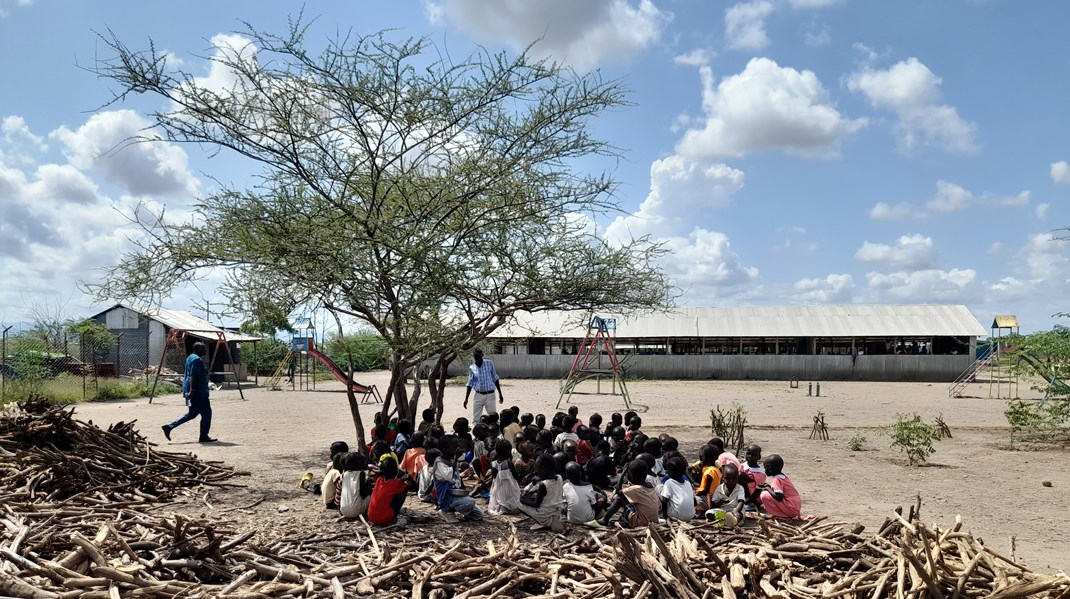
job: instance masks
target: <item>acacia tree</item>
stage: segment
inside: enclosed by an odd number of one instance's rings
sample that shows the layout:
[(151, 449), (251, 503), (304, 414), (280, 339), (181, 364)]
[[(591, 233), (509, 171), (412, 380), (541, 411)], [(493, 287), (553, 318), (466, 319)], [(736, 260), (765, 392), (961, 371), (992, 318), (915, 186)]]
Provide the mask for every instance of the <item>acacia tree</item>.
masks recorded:
[[(386, 393), (402, 417), (411, 417), (417, 406), (407, 401), (406, 374), (424, 360), (436, 359), (435, 379), (442, 382), (449, 362), (508, 321), (515, 312), (560, 309), (636, 310), (671, 303), (671, 283), (655, 263), (662, 250), (644, 238), (612, 246), (590, 232), (591, 217), (615, 210), (612, 176), (579, 168), (592, 158), (618, 156), (617, 148), (591, 134), (590, 121), (602, 112), (627, 104), (621, 84), (530, 58), (526, 51), (514, 56), (477, 49), (461, 62), (439, 55), (425, 39), (392, 42), (389, 33), (335, 39), (315, 56), (306, 49), (306, 28), (297, 22), (282, 37), (246, 27), (246, 48), (220, 48), (213, 60), (234, 75), (228, 89), (205, 89), (192, 74), (173, 67), (157, 49), (133, 50), (113, 35), (101, 36), (116, 56), (97, 65), (98, 74), (116, 84), (114, 103), (140, 93), (164, 99), (168, 106), (151, 114), (155, 127), (134, 142), (189, 142), (238, 153), (261, 166), (258, 182), (246, 190), (226, 188), (200, 200), (192, 222), (173, 222), (164, 214), (138, 218), (149, 235), (92, 289), (98, 297), (151, 299), (214, 268), (227, 269), (226, 292), (238, 308), (316, 306), (366, 322), (383, 338), (390, 350), (391, 383)], [(363, 427), (355, 396), (348, 396), (358, 434), (363, 444)], [(430, 388), (441, 411), (442, 384)]]

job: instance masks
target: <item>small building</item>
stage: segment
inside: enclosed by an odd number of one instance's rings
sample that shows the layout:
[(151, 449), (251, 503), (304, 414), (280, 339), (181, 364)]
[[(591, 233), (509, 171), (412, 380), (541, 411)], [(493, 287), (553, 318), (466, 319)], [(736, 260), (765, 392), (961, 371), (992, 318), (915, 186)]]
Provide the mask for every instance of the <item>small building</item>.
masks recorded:
[[(597, 314), (613, 322), (616, 352), (625, 359), (630, 375), (641, 378), (815, 380), (952, 381), (973, 362), (977, 338), (989, 334), (964, 305), (825, 305), (817, 306), (685, 307), (668, 311), (625, 315)], [(521, 314), (489, 336), (496, 349), (495, 364), (502, 376), (557, 378), (567, 373), (588, 329), (589, 313), (550, 311)]]
[[(186, 311), (161, 308), (136, 308), (122, 304), (117, 304), (93, 316), (92, 320), (105, 326), (116, 338), (116, 344), (108, 360), (116, 365), (116, 372), (122, 374), (160, 365), (169, 334), (173, 331), (185, 332), (182, 348), (171, 347), (162, 366), (182, 373), (185, 360), (196, 341), (204, 341), (210, 350), (205, 362), (215, 371), (232, 371), (240, 382), (247, 379), (247, 372), (241, 361), (242, 343), (257, 343), (261, 338), (227, 331)], [(222, 349), (216, 352), (216, 346), (220, 338), (225, 339), (230, 355)]]

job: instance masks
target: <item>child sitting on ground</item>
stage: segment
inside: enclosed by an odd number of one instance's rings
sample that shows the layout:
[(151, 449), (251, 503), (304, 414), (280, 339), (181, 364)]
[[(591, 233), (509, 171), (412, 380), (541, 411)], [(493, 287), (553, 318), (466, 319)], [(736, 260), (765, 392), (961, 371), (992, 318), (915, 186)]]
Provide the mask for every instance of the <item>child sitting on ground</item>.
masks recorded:
[(537, 522), (531, 530), (538, 530), (545, 527), (549, 527), (556, 533), (560, 533), (564, 530), (561, 518), (561, 513), (563, 501), (563, 485), (561, 477), (556, 474), (557, 466), (553, 456), (545, 452), (536, 459), (536, 473), (537, 479), (529, 484), (521, 494), (519, 510)]
[(629, 528), (645, 526), (657, 522), (660, 505), (660, 501), (656, 491), (647, 479), (651, 468), (645, 460), (637, 459), (627, 464), (625, 471), (622, 475), (628, 482), (615, 497), (600, 520), (602, 526), (607, 526), (617, 512), (624, 509), (619, 522), (623, 527)]
[(422, 411), (422, 419), (418, 427), (418, 431), (426, 434), (431, 427), (435, 424), (435, 410), (432, 408), (428, 408)]
[(426, 462), (423, 468), (419, 472), (417, 479), (417, 496), (420, 501), (428, 503), (434, 503), (434, 483), (432, 470), (434, 462), (442, 455), (440, 450), (436, 448), (431, 448), (426, 450)]
[(332, 455), (332, 466), (325, 475), (321, 488), (323, 498), (326, 510), (337, 510), (339, 506), (338, 502), (340, 498), (342, 472), (345, 466), (345, 458), (349, 451), (340, 451)]
[(496, 444), (489, 474), (491, 478), (490, 493), (488, 511), (495, 515), (515, 513), (519, 510), (520, 489), (512, 459), (512, 444), (503, 438)]
[(741, 469), (741, 482), (746, 486), (748, 502), (753, 504), (757, 504), (757, 486), (766, 482), (767, 476), (764, 468), (761, 463), (762, 457), (761, 453), (762, 451), (761, 447), (755, 444), (751, 444), (745, 450), (745, 458), (746, 462)]
[(359, 452), (348, 452), (345, 459), (345, 470), (342, 475), (341, 482), (341, 495), (339, 499), (339, 508), (341, 515), (349, 519), (354, 519), (366, 514), (373, 488), (373, 483), (367, 470), (368, 466), (367, 458)]
[(450, 523), (456, 523), (460, 521), (478, 521), (483, 519), (483, 512), (478, 508), (474, 499), (468, 496), (461, 482), (457, 460), (462, 455), (465, 449), (456, 436), (446, 436), (441, 440), (442, 454), (435, 461), (432, 467), (432, 475), (434, 483), (435, 500), (438, 506), (440, 514), (444, 520)]
[(705, 445), (701, 448), (700, 473), (700, 483), (695, 492), (697, 507), (704, 512), (711, 508), (710, 499), (721, 483), (722, 475), (716, 462), (720, 452), (715, 445)]
[(377, 526), (383, 526), (396, 522), (402, 525), (406, 523), (403, 518), (398, 517), (407, 494), (407, 487), (404, 479), (405, 475), (402, 471), (400, 479), (398, 464), (392, 457), (386, 457), (380, 465), (380, 476), (375, 482), (367, 509), (367, 518), (370, 523)]
[(585, 466), (587, 479), (597, 488), (605, 492), (612, 487), (611, 477), (615, 474), (615, 469), (610, 452), (610, 447), (609, 442), (603, 440), (598, 443), (595, 455), (589, 460)]
[(518, 446), (519, 456), (514, 462), (517, 483), (526, 483), (535, 471), (535, 444), (525, 441)]
[(563, 496), (565, 501), (567, 521), (578, 524), (588, 524), (596, 519), (596, 508), (599, 504), (598, 494), (592, 485), (584, 479), (582, 466), (576, 462), (569, 462), (565, 468), (567, 480), (563, 485)]
[(695, 515), (695, 494), (690, 482), (685, 479), (687, 464), (683, 457), (675, 456), (668, 459), (665, 464), (667, 478), (662, 482), (659, 493), (662, 499), (662, 512), (665, 517), (687, 522), (691, 521)]
[(411, 439), (413, 434), (412, 422), (407, 419), (398, 420), (397, 427), (397, 434), (394, 439), (392, 446), (392, 452), (399, 458), (405, 454), (411, 443)]
[(407, 474), (410, 490), (414, 490), (420, 471), (427, 463), (426, 456), (426, 450), (424, 446), (425, 438), (423, 432), (414, 432), (410, 441), (410, 446), (402, 457), (400, 468)]
[(709, 496), (709, 508), (705, 513), (705, 519), (715, 521), (723, 517), (724, 524), (729, 527), (733, 527), (742, 520), (744, 507), (746, 502), (746, 494), (743, 485), (739, 484), (739, 475), (738, 470), (733, 464), (726, 464), (722, 469), (722, 482), (718, 487), (715, 493)]
[(764, 460), (763, 465), (768, 481), (758, 486), (761, 490), (759, 498), (762, 509), (773, 518), (787, 520), (801, 519), (801, 497), (791, 481), (783, 472), (784, 463), (782, 458), (778, 455), (774, 454)]
[[(314, 477), (311, 471), (305, 473), (299, 486), (309, 492), (317, 495), (321, 494), (323, 487), (328, 484), (327, 478), (335, 467), (334, 461), (337, 454), (344, 453), (349, 451), (348, 444), (344, 441), (336, 441), (331, 444), (329, 451), (330, 459), (327, 464), (324, 473), (324, 480), (320, 483), (316, 483), (312, 482)], [(328, 489), (333, 490), (334, 486), (327, 486)], [(334, 485), (333, 477), (329, 484)]]

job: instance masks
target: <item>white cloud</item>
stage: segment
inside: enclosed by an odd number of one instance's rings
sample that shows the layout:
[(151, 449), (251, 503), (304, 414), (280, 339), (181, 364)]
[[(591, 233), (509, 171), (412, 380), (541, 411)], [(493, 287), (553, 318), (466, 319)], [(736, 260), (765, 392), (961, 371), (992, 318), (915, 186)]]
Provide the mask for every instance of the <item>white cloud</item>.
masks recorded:
[(931, 238), (917, 234), (900, 236), (894, 245), (873, 243), (866, 241), (856, 253), (854, 258), (863, 262), (882, 262), (895, 269), (903, 269), (914, 271), (931, 268), (934, 262), (933, 251), (933, 242)]
[(911, 57), (894, 65), (886, 70), (877, 70), (867, 67), (848, 78), (848, 89), (863, 93), (873, 107), (895, 111), (899, 119), (896, 129), (899, 146), (909, 152), (923, 145), (957, 153), (973, 153), (979, 149), (975, 139), (976, 125), (963, 120), (952, 105), (941, 104), (940, 87), (943, 81), (916, 58)]
[(607, 227), (605, 238), (612, 243), (649, 235), (654, 241), (664, 242), (669, 252), (661, 264), (681, 287), (703, 288), (707, 290), (740, 284), (755, 279), (759, 271), (746, 265), (732, 249), (729, 239), (725, 234), (705, 228), (702, 223), (712, 210), (728, 206), (733, 195), (745, 186), (745, 173), (722, 164), (699, 161), (676, 155), (655, 161), (651, 166), (651, 190), (635, 214), (619, 217)]
[[(240, 80), (239, 74), (226, 64), (225, 62), (255, 64), (256, 60), (257, 48), (250, 39), (240, 34), (228, 33), (219, 33), (212, 37), (210, 41), (215, 50), (213, 60), (209, 61), (209, 70), (207, 76), (194, 78), (194, 86), (220, 94), (235, 90)], [(168, 64), (176, 67), (181, 66), (181, 60), (173, 61), (172, 54), (166, 53)]]
[(1025, 264), (1028, 274), (1033, 278), (1038, 279), (1061, 280), (1070, 273), (1070, 258), (1067, 251), (1067, 242), (1056, 238), (1052, 233), (1039, 233), (1030, 236), (1026, 244), (1019, 253)]
[(986, 252), (990, 255), (996, 255), (1000, 254), (1004, 250), (1005, 244), (1001, 242), (994, 242)]
[(751, 2), (736, 4), (725, 10), (725, 37), (729, 48), (737, 50), (750, 51), (760, 50), (768, 46), (770, 42), (765, 29), (765, 21), (774, 9), (773, 2), (766, 0), (756, 0)]
[(1050, 175), (1054, 183), (1061, 183), (1070, 184), (1070, 163), (1065, 161), (1055, 162), (1050, 164)]
[(901, 272), (885, 273), (871, 272), (866, 274), (868, 300), (881, 303), (919, 303), (942, 302), (965, 303), (972, 297), (969, 291), (978, 274), (972, 269), (952, 269), (948, 271), (933, 269), (910, 272)]
[(942, 180), (937, 182), (937, 195), (925, 205), (931, 212), (945, 213), (963, 210), (969, 207), (975, 200), (973, 194), (956, 184), (947, 182)]
[(818, 78), (812, 71), (781, 67), (769, 58), (754, 58), (749, 61), (743, 72), (724, 78), (715, 86), (712, 71), (709, 67), (700, 67), (703, 86), (704, 127), (689, 129), (677, 145), (677, 152), (688, 156), (719, 159), (742, 156), (753, 151), (779, 149), (795, 154), (812, 157), (836, 156), (841, 141), (865, 125), (865, 119), (851, 120), (838, 112)]
[(674, 57), (674, 63), (689, 66), (703, 66), (711, 63), (716, 54), (712, 49), (706, 48), (697, 48), (685, 53)]
[(33, 4), (33, 0), (0, 0), (0, 17), (4, 17), (8, 15), (9, 10), (8, 6), (13, 6), (24, 7)]
[(166, 195), (189, 197), (196, 195), (199, 183), (188, 168), (188, 158), (184, 150), (175, 144), (158, 141), (135, 143), (137, 137), (156, 137), (149, 129), (149, 121), (132, 110), (120, 110), (97, 113), (75, 131), (62, 127), (51, 133), (49, 137), (60, 140), (66, 148), (65, 153), (71, 165), (80, 170), (97, 169), (111, 182), (121, 185), (132, 195)]
[(895, 220), (911, 218), (920, 218), (925, 216), (924, 212), (919, 210), (912, 205), (907, 203), (899, 203), (892, 205), (883, 202), (879, 202), (870, 210), (870, 218), (874, 220)]
[(607, 228), (607, 239), (622, 240), (645, 235), (668, 237), (688, 234), (696, 224), (696, 220), (712, 209), (724, 207), (731, 201), (731, 196), (744, 187), (745, 177), (743, 172), (723, 164), (698, 161), (675, 155), (652, 162), (651, 167), (651, 190), (635, 214), (619, 217)]
[(538, 2), (527, 0), (434, 0), (426, 3), (428, 19), (437, 24), (448, 23), (484, 42), (506, 43), (517, 49), (523, 49), (537, 39), (542, 39), (533, 49), (534, 53), (568, 64), (582, 71), (589, 70), (605, 62), (624, 62), (641, 52), (658, 39), (672, 15), (657, 8), (651, 0), (586, 0), (582, 2), (571, 0), (546, 0)]
[(855, 286), (853, 279), (850, 274), (831, 274), (823, 278), (805, 278), (794, 283), (792, 299), (799, 302), (816, 303), (842, 303), (850, 300)]
[(1041, 203), (1035, 206), (1035, 211), (1036, 217), (1041, 220), (1046, 219), (1050, 206), (1048, 203)]
[(43, 137), (33, 134), (24, 119), (20, 116), (7, 116), (0, 123), (0, 160), (12, 164), (32, 164), (37, 156), (48, 149)]

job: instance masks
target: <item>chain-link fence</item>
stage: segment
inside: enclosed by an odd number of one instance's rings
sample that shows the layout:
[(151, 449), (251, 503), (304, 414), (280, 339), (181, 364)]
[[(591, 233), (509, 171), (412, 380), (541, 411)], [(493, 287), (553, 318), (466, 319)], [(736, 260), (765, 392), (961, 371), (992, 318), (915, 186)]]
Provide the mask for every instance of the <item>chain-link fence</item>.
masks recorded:
[(23, 399), (32, 394), (39, 394), (61, 402), (100, 398), (111, 398), (115, 395), (110, 391), (117, 383), (147, 380), (147, 374), (155, 372), (155, 364), (151, 364), (147, 336), (139, 336), (126, 333), (112, 333), (105, 328), (84, 323), (59, 326), (5, 327), (0, 348), (0, 402)]

